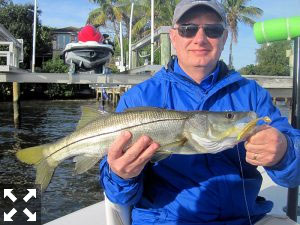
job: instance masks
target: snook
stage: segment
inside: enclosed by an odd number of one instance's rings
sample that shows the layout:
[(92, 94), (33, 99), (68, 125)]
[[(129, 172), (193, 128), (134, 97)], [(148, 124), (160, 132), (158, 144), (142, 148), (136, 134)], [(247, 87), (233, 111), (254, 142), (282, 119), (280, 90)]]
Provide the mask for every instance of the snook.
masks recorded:
[(83, 173), (95, 165), (100, 159), (106, 155), (109, 147), (114, 140), (124, 130), (129, 130), (132, 134), (132, 144), (142, 135), (147, 135), (160, 144), (160, 148), (151, 160), (158, 161), (167, 157), (171, 154), (189, 154), (216, 153), (232, 147), (245, 138), (253, 129), (258, 118), (254, 112), (223, 112), (191, 111), (187, 112), (168, 110), (156, 108), (141, 108), (131, 109), (123, 113), (110, 113), (102, 114), (98, 111), (83, 107), (83, 116), (79, 123), (76, 131), (65, 137), (53, 143), (43, 145), (19, 150), (16, 155), (19, 160), (28, 164), (34, 164), (37, 170), (36, 179), (36, 184), (40, 185), (42, 191), (46, 189), (50, 181), (54, 171), (58, 164), (67, 158), (74, 157), (76, 174)]

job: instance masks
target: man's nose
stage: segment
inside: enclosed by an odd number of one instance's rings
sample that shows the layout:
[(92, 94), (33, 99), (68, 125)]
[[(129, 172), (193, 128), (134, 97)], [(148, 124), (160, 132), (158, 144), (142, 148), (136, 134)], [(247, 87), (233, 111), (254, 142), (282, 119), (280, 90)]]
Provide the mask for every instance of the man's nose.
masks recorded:
[(194, 38), (194, 41), (197, 43), (199, 43), (207, 41), (207, 37), (204, 31), (203, 27), (200, 27), (196, 34)]

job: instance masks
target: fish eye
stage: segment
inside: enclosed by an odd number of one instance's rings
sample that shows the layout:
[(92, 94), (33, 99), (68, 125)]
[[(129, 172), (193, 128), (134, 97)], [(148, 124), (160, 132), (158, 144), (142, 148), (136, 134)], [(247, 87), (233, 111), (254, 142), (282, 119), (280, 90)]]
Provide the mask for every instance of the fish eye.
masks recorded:
[(227, 119), (233, 119), (234, 118), (234, 114), (232, 113), (226, 113), (225, 116)]

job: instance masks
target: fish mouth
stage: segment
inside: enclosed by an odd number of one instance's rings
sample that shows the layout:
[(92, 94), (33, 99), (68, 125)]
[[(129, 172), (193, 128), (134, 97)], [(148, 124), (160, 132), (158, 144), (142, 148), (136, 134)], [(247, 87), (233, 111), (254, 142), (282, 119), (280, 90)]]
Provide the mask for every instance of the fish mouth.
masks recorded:
[(247, 123), (240, 133), (239, 133), (237, 137), (237, 141), (239, 141), (245, 138), (253, 129), (256, 125), (258, 121), (262, 120), (263, 121), (267, 123), (269, 123), (273, 121), (267, 116), (259, 118), (258, 118), (251, 121)]

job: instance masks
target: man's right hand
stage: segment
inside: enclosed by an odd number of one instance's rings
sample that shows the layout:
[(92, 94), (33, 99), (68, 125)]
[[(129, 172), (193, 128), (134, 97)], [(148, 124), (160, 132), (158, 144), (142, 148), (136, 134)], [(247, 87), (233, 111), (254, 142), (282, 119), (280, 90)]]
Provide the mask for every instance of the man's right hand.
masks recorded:
[(156, 150), (160, 147), (158, 143), (154, 142), (150, 137), (146, 136), (142, 136), (126, 150), (126, 148), (130, 142), (132, 135), (129, 131), (123, 131), (119, 137), (113, 142), (109, 149), (108, 154), (107, 161), (112, 171), (122, 178), (127, 179), (135, 177), (139, 175), (147, 163), (152, 157)]

